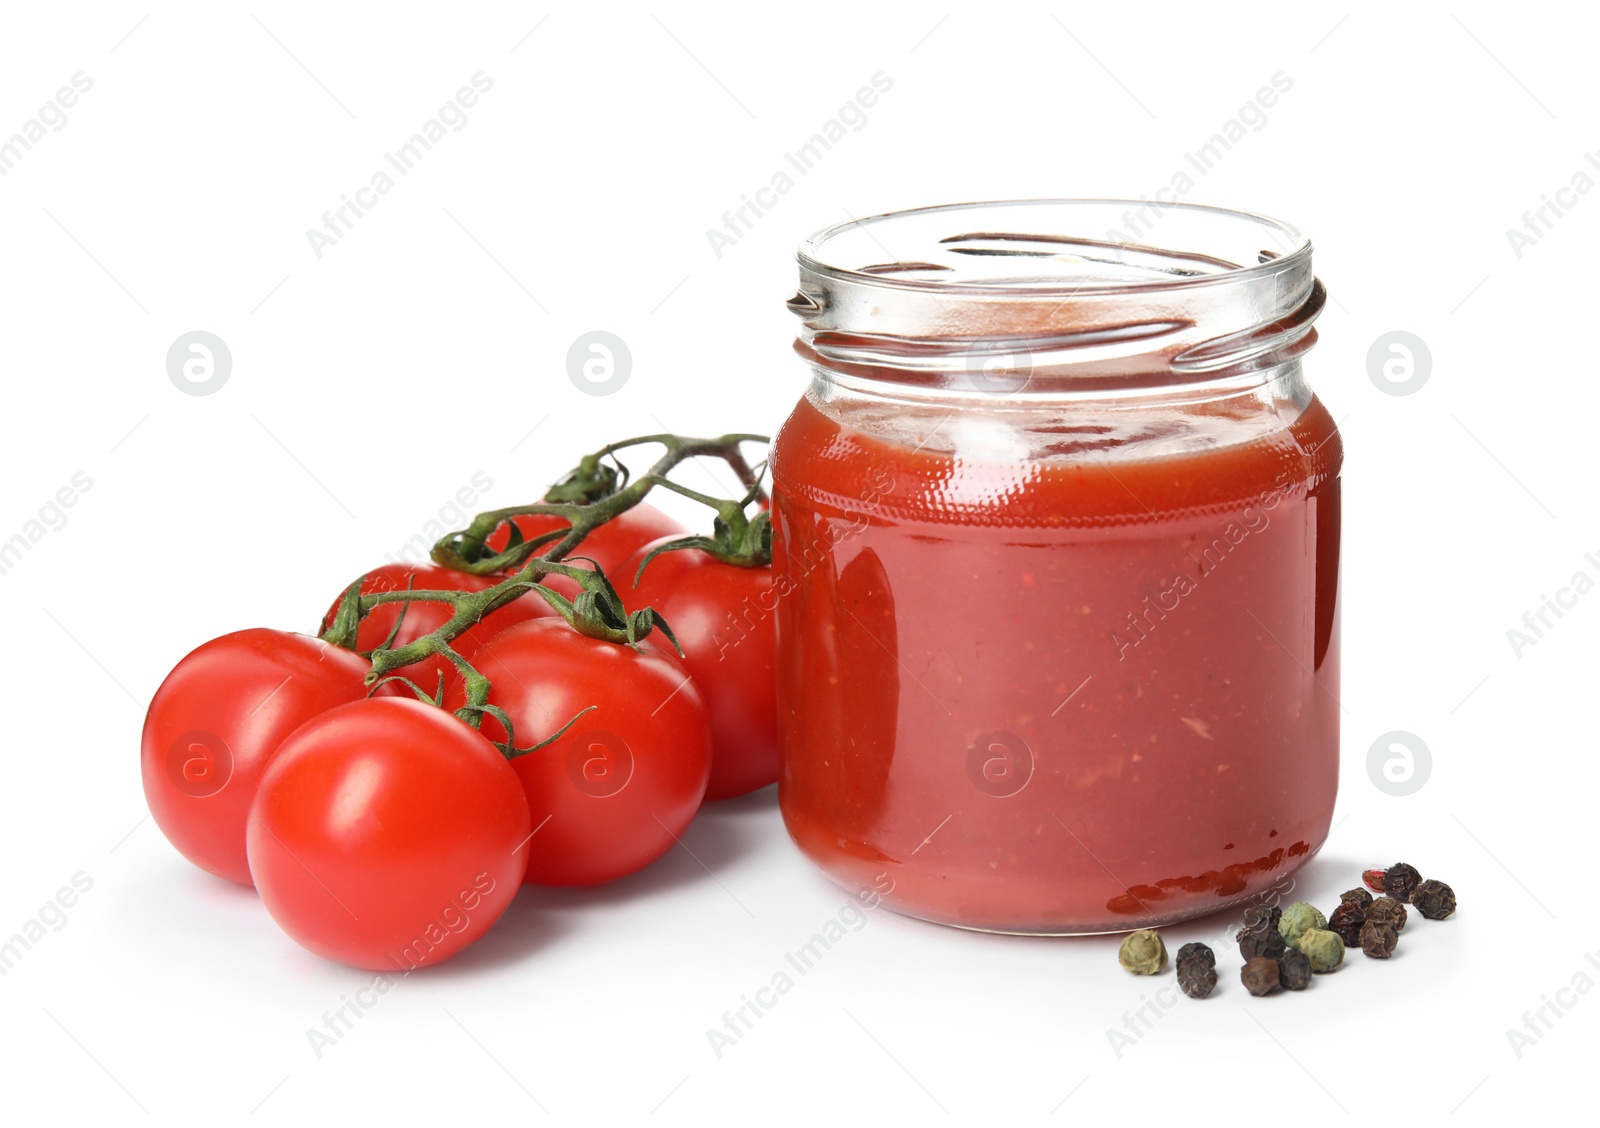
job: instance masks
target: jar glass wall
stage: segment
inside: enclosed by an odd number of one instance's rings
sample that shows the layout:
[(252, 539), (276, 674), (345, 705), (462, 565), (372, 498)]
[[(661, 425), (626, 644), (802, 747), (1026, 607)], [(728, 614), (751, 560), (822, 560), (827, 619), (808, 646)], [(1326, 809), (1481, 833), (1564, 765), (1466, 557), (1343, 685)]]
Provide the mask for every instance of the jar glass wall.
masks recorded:
[(1339, 472), (1342, 453), (1334, 422), (1306, 384), (1302, 364), (1323, 299), (1306, 237), (1284, 223), (1217, 209), (1093, 200), (960, 205), (876, 217), (821, 232), (802, 247), (798, 347), (812, 380), (773, 449), (782, 813), (792, 838), (831, 877), (916, 917), (977, 929), (1031, 933), (1085, 933), (1151, 926), (1216, 910), (1268, 888), (1307, 860), (1326, 838), (1337, 785)]

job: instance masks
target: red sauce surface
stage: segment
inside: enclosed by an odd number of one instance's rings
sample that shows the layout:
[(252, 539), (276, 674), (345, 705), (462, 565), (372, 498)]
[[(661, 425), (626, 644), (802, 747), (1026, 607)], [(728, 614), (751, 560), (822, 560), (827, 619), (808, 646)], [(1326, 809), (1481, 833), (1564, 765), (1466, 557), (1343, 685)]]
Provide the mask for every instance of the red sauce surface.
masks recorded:
[(1274, 884), (1322, 845), (1338, 787), (1338, 588), (1340, 442), (1331, 417), (1317, 400), (1294, 420), (1247, 441), (1169, 457), (1114, 457), (1116, 452), (986, 462), (884, 441), (846, 426), (803, 399), (779, 435), (773, 454), (779, 650), (780, 803), (789, 832), (810, 859), (845, 886), (869, 890), (886, 871), (895, 882), (889, 906), (931, 920), (1005, 932), (1091, 932), (1139, 927), (1213, 911)]

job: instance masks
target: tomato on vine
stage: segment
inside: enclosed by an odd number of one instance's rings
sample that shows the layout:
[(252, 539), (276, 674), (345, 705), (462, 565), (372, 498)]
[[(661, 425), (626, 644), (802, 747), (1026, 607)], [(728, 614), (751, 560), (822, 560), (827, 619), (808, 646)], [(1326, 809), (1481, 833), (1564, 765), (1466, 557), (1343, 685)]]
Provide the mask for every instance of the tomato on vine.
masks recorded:
[(177, 850), (201, 869), (244, 885), (253, 884), (246, 859), (245, 831), (249, 808), (262, 776), (281, 742), (302, 724), (331, 709), (364, 697), (367, 664), (355, 654), (311, 637), (264, 628), (238, 631), (207, 642), (182, 659), (158, 688), (146, 713), (141, 742), (141, 773), (146, 800), (156, 824)]
[[(668, 851), (692, 820), (703, 799), (711, 764), (711, 736), (705, 704), (680, 662), (651, 637), (634, 646), (588, 637), (559, 620), (541, 618), (499, 633), (477, 653), (472, 663), (491, 683), (487, 704), (509, 716), (518, 743), (571, 726), (548, 744), (510, 760), (526, 794), (534, 831), (528, 850), (526, 882), (553, 886), (586, 886), (611, 881), (643, 868)], [(459, 678), (447, 687), (444, 706), (454, 710), (468, 703), (466, 682)], [(481, 718), (483, 735), (505, 743), (506, 729), (492, 712)]]
[[(683, 536), (689, 531), (678, 522), (650, 504), (641, 502), (607, 521), (588, 533), (573, 551), (572, 555), (590, 559), (604, 573), (612, 575), (625, 559), (641, 546), (664, 536)], [(511, 519), (525, 540), (571, 526), (559, 516), (530, 514), (517, 516)], [(569, 598), (575, 598), (579, 591), (577, 584), (566, 577), (557, 575), (544, 579), (545, 585)], [(491, 551), (502, 552), (509, 540), (509, 531), (502, 527), (487, 539)]]
[(394, 972), (440, 963), (479, 939), (507, 908), (522, 883), (531, 828), (528, 806), (516, 775), (498, 749), (449, 713), (415, 700), (371, 699), (336, 708), (302, 726), (284, 742), (261, 782), (251, 810), (247, 837), (249, 866), (268, 914), (299, 944), (326, 958), (357, 967)]
[[(373, 607), (360, 624), (354, 648), (365, 653), (383, 645), (393, 632), (390, 648), (402, 647), (446, 625), (455, 610), (449, 603), (418, 600), (409, 602), (387, 602)], [(478, 576), (432, 564), (416, 563), (391, 563), (371, 570), (362, 577), (360, 594), (438, 590), (442, 591), (483, 592), (504, 578)], [(495, 633), (517, 623), (555, 613), (543, 599), (532, 592), (488, 614), (450, 642), (458, 654), (468, 658)], [(454, 674), (454, 666), (443, 655), (432, 655), (397, 672), (430, 695), (437, 694), (441, 675), (447, 678)], [(388, 681), (374, 690), (377, 696), (415, 697), (414, 692), (401, 681)], [(343, 595), (330, 606), (322, 621), (322, 630), (329, 629), (343, 599)]]
[(775, 659), (775, 596), (771, 565), (742, 566), (721, 560), (698, 546), (662, 550), (677, 539), (669, 536), (644, 545), (623, 563), (612, 580), (630, 611), (652, 606), (668, 622), (683, 653), (683, 662), (705, 700), (712, 724), (713, 756), (707, 801), (738, 796), (774, 783), (779, 775)]
[[(655, 607), (626, 603), (608, 576), (567, 557), (586, 556), (619, 577), (630, 554), (686, 530), (642, 501), (651, 488), (666, 487), (717, 511), (715, 569), (690, 554), (658, 568), (659, 604), (676, 603), (697, 652), (705, 623), (693, 597), (726, 607), (739, 583), (762, 601), (764, 566), (723, 577), (720, 562), (764, 564), (770, 535), (765, 511), (747, 521), (743, 509), (766, 499), (741, 447), (764, 436), (731, 434), (708, 439), (653, 434), (592, 452), (536, 504), (486, 512), (434, 544), (432, 564), (386, 564), (349, 585), (324, 616), (320, 640), (271, 630), (244, 631), (207, 643), (180, 662), (152, 700), (142, 739), (141, 770), (152, 815), (177, 848), (203, 869), (256, 886), (271, 916), (300, 944), (330, 959), (377, 970), (408, 970), (445, 960), (479, 938), (506, 909), (522, 882), (588, 886), (630, 874), (662, 856), (688, 826), (705, 796), (713, 765), (712, 717)], [(669, 479), (671, 469), (689, 458), (721, 458), (749, 491), (739, 502), (710, 498)], [(760, 725), (753, 690), (730, 703), (720, 682), (722, 731), (748, 737)], [(647, 472), (633, 480), (616, 452), (647, 442), (666, 447)], [(741, 671), (758, 682), (771, 644), (742, 639)], [(727, 794), (761, 784), (743, 746)], [(451, 714), (428, 700), (439, 686)]]

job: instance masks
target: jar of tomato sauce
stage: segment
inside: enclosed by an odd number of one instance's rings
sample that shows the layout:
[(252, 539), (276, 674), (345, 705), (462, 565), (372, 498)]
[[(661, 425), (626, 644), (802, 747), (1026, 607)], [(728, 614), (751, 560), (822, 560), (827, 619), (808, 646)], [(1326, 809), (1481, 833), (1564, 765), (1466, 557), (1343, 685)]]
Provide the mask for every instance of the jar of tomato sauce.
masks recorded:
[(1302, 370), (1324, 299), (1307, 237), (1289, 224), (1241, 212), (1187, 205), (1065, 200), (960, 205), (893, 213), (824, 229), (801, 246), (797, 347), (812, 381), (773, 446), (782, 815), (793, 840), (832, 878), (917, 918), (988, 931), (1071, 935), (1148, 927), (1215, 911), (1268, 889), (1315, 854), (1329, 831), (1338, 771), (1340, 436)]

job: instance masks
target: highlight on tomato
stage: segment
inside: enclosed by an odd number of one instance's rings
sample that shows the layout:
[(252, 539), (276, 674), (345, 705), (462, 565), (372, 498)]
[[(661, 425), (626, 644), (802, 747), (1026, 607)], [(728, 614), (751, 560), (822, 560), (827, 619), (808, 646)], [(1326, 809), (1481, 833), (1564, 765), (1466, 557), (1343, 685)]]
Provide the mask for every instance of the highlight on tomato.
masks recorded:
[(406, 971), (444, 961), (479, 939), (509, 906), (522, 882), (531, 830), (528, 806), (516, 774), (493, 744), (446, 712), (420, 701), (376, 698), (338, 707), (300, 727), (283, 743), (262, 780), (250, 812), (247, 847), (250, 869), (268, 913), (287, 934), (309, 950), (337, 962), (378, 971)]
[(141, 738), (141, 774), (145, 796), (154, 821), (175, 848), (198, 867), (243, 885), (253, 884), (246, 859), (245, 828), (250, 805), (266, 767), (282, 741), (303, 723), (335, 707), (363, 698), (368, 664), (353, 653), (307, 636), (262, 627), (235, 632), (204, 643), (180, 661), (158, 688), (147, 711)]
[[(703, 800), (712, 762), (711, 731), (702, 695), (680, 662), (652, 635), (634, 647), (585, 636), (558, 619), (539, 619), (499, 633), (478, 652), (473, 664), (493, 685), (487, 701), (510, 718), (516, 741), (555, 732), (572, 720), (571, 727), (547, 745), (510, 760), (525, 793), (535, 832), (528, 851), (526, 882), (554, 886), (585, 886), (608, 882), (640, 870), (669, 851), (689, 825)], [(459, 678), (447, 687), (444, 706), (452, 710), (466, 704), (465, 682)], [(508, 739), (497, 715), (484, 715), (481, 731), (495, 741)]]

